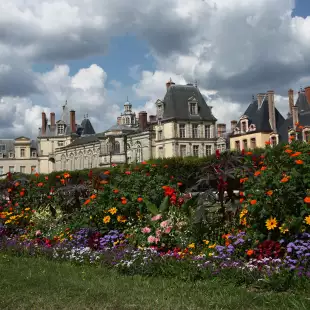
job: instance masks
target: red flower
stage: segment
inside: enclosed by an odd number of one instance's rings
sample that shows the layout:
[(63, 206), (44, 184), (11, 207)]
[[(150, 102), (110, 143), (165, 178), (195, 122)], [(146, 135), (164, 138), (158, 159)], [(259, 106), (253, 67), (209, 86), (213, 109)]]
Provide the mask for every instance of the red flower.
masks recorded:
[(90, 180), (92, 180), (93, 174), (92, 170), (90, 170), (88, 174), (89, 181)]
[(131, 171), (125, 171), (126, 176), (127, 175), (130, 175), (131, 173)]
[(216, 158), (219, 159), (220, 159), (220, 151), (218, 148), (216, 151)]

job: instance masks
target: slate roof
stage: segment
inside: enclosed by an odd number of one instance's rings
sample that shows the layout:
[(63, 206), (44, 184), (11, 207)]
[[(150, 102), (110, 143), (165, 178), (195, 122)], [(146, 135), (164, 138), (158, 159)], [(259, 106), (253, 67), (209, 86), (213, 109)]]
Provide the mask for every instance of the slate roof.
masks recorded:
[[(252, 102), (248, 107), (244, 113), (243, 115), (245, 115), (248, 117), (249, 125), (254, 124), (256, 127), (256, 132), (272, 132), (272, 129), (270, 125), (269, 118), (268, 100), (266, 96), (260, 108), (258, 108), (258, 101), (257, 99)], [(275, 107), (276, 128), (278, 132), (281, 127), (285, 121), (284, 117), (283, 117), (279, 111)], [(240, 119), (238, 123), (237, 124), (237, 128), (238, 126), (240, 130)], [(251, 132), (252, 133), (255, 131)]]
[(0, 153), (2, 153), (6, 158), (10, 152), (14, 152), (14, 144), (15, 140), (13, 139), (1, 139), (0, 142)]
[[(308, 103), (307, 99), (304, 92), (300, 92), (297, 99), (295, 104), (298, 108), (299, 114), (299, 122), (301, 126), (310, 126), (310, 102)], [(293, 128), (293, 119), (291, 115), (285, 120), (284, 124), (281, 127), (279, 131), (280, 139), (284, 142), (288, 142), (288, 130), (292, 128)]]
[(95, 131), (89, 119), (87, 118), (86, 118), (82, 121), (81, 126), (83, 128), (82, 135), (94, 135), (95, 133)]
[[(200, 92), (198, 88), (192, 85), (171, 85), (167, 90), (166, 94), (163, 100), (164, 106), (163, 116), (162, 120), (168, 119), (191, 120), (206, 120), (215, 121), (217, 120), (213, 115), (210, 108), (207, 104), (204, 98)], [(191, 115), (189, 112), (188, 102), (191, 97), (195, 97), (198, 102), (198, 115)]]
[(69, 148), (86, 144), (91, 143), (95, 143), (99, 142), (99, 139), (97, 135), (88, 135), (90, 136), (85, 136), (77, 137), (73, 142), (66, 146), (61, 148), (62, 149), (64, 149)]

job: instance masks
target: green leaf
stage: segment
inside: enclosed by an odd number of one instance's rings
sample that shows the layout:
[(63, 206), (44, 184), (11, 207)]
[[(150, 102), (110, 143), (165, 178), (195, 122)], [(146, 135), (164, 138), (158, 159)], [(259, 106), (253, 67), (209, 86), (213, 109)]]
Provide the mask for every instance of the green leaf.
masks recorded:
[(162, 202), (159, 209), (161, 212), (164, 212), (168, 210), (169, 206), (169, 196), (166, 196)]
[(153, 214), (153, 215), (157, 215), (159, 212), (158, 208), (152, 203), (146, 200), (144, 201), (147, 208), (149, 212)]

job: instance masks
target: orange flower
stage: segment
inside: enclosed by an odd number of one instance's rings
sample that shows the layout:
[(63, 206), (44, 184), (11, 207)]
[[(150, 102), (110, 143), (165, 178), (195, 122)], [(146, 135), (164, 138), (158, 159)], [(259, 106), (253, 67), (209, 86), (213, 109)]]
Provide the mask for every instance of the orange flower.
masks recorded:
[(94, 194), (90, 196), (90, 200), (91, 198), (92, 200), (96, 198), (96, 195)]
[(108, 170), (104, 172), (104, 175), (109, 175), (110, 173), (110, 171)]
[(270, 145), (271, 144), (270, 141), (266, 141), (265, 144), (266, 145)]
[(45, 176), (45, 180), (48, 180), (48, 176)]
[(304, 198), (304, 202), (308, 204), (310, 204), (310, 197), (308, 196)]
[(56, 178), (60, 179), (62, 177), (59, 175), (57, 175)]
[(262, 166), (261, 169), (263, 171), (264, 171), (268, 168), (266, 166)]
[(240, 201), (241, 204), (244, 200), (244, 198), (240, 198), (239, 202)]
[(167, 186), (162, 186), (162, 189), (165, 190), (169, 187)]
[(293, 152), (291, 149), (286, 149), (285, 152), (289, 154)]
[(141, 162), (141, 164), (146, 165), (147, 163), (148, 162), (145, 161)]
[(281, 183), (285, 183), (289, 181), (290, 177), (288, 176), (284, 176), (280, 181)]
[(143, 198), (142, 197), (138, 197), (137, 200), (139, 202), (143, 202)]
[(84, 202), (84, 205), (86, 205), (90, 203), (91, 201), (92, 200), (88, 199)]
[(39, 175), (39, 173), (36, 172), (35, 175), (37, 178)]
[(17, 182), (15, 183), (15, 187), (18, 187), (20, 184), (21, 183)]
[(66, 173), (63, 174), (64, 178), (69, 178), (70, 176), (70, 174), (66, 172)]
[(61, 184), (65, 184), (65, 180), (63, 179), (60, 180)]
[(251, 249), (250, 248), (247, 252), (248, 257), (249, 256), (252, 256), (254, 253), (255, 252)]
[(250, 152), (247, 152), (246, 155), (252, 155), (254, 153)]
[(256, 171), (254, 174), (254, 176), (258, 176), (262, 173), (260, 171)]
[(10, 188), (6, 191), (11, 192), (13, 190)]
[(114, 193), (116, 194), (120, 192), (119, 191), (118, 189), (114, 189), (113, 192)]
[(295, 160), (295, 163), (299, 165), (303, 164), (304, 163), (303, 160)]
[(268, 190), (270, 191), (266, 191), (268, 192), (266, 193), (268, 196), (272, 196), (273, 195), (273, 191), (272, 190)]
[(26, 192), (22, 191), (20, 193), (20, 197), (23, 197), (25, 193)]
[(240, 191), (239, 194), (239, 196), (244, 196), (244, 192)]
[(247, 177), (240, 179), (240, 182), (241, 184), (246, 182), (248, 179)]
[(101, 179), (100, 184), (108, 184), (108, 181), (106, 180), (102, 180)]
[(251, 206), (252, 205), (255, 205), (257, 202), (258, 201), (254, 199), (250, 201)]
[(295, 152), (295, 153), (290, 155), (291, 157), (295, 157), (301, 155), (301, 152)]
[(120, 202), (124, 205), (127, 204), (127, 199), (124, 199)]

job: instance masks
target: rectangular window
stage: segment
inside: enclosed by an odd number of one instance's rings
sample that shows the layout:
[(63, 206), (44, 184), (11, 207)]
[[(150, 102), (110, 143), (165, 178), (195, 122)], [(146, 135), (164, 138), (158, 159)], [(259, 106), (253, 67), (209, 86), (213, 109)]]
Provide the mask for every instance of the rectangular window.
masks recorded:
[(179, 137), (181, 138), (185, 138), (185, 124), (180, 124), (179, 127)]
[(25, 157), (25, 150), (26, 149), (22, 148), (20, 150), (20, 157)]
[(235, 141), (235, 149), (238, 151), (240, 151), (240, 141)]
[(20, 166), (20, 173), (25, 173), (26, 169), (26, 167), (24, 166)]
[(60, 147), (64, 146), (64, 141), (58, 141), (57, 145)]
[(226, 145), (224, 144), (220, 144), (218, 145), (218, 149), (220, 152), (224, 152), (226, 149)]
[(3, 154), (6, 150), (6, 145), (2, 144), (0, 144), (0, 152), (3, 152)]
[(206, 145), (206, 156), (210, 156), (212, 153), (212, 146), (210, 145)]
[(247, 128), (246, 124), (247, 126), (246, 121), (243, 121), (241, 124), (241, 128), (242, 132), (246, 132), (247, 130), (247, 129), (246, 126)]
[(199, 155), (199, 145), (193, 145), (193, 156), (194, 156), (198, 157)]
[(198, 138), (198, 124), (192, 124), (192, 138)]
[(14, 173), (14, 169), (15, 171), (14, 166), (9, 166), (9, 171), (10, 173)]
[(14, 158), (14, 153), (10, 152), (12, 153), (9, 153), (9, 157), (12, 158)]
[(306, 142), (310, 142), (310, 131), (305, 131), (304, 136), (305, 134), (305, 140)]
[(31, 174), (35, 174), (37, 171), (36, 170), (36, 166), (31, 166)]
[(205, 138), (210, 139), (211, 137), (211, 126), (209, 125), (205, 125)]
[(162, 130), (159, 130), (158, 133), (158, 140), (162, 140), (163, 138), (163, 134)]
[(186, 145), (180, 145), (180, 155), (181, 157), (185, 157), (187, 155), (186, 152)]
[(32, 157), (36, 157), (36, 152), (32, 152)]
[(277, 139), (274, 135), (272, 138), (271, 136), (271, 144), (272, 146), (276, 146), (277, 144)]
[(251, 149), (255, 149), (256, 147), (256, 138), (251, 138)]
[(64, 134), (64, 125), (60, 124), (57, 126), (57, 133), (60, 134)]
[(190, 103), (190, 113), (191, 115), (195, 115), (198, 114), (197, 108), (197, 104), (195, 103)]
[(3, 167), (4, 166), (0, 166), (0, 175), (4, 174)]
[(248, 149), (248, 145), (247, 140), (243, 140), (243, 146), (244, 150), (247, 150)]
[(159, 159), (160, 158), (164, 158), (164, 151), (163, 147), (159, 147), (158, 150)]

